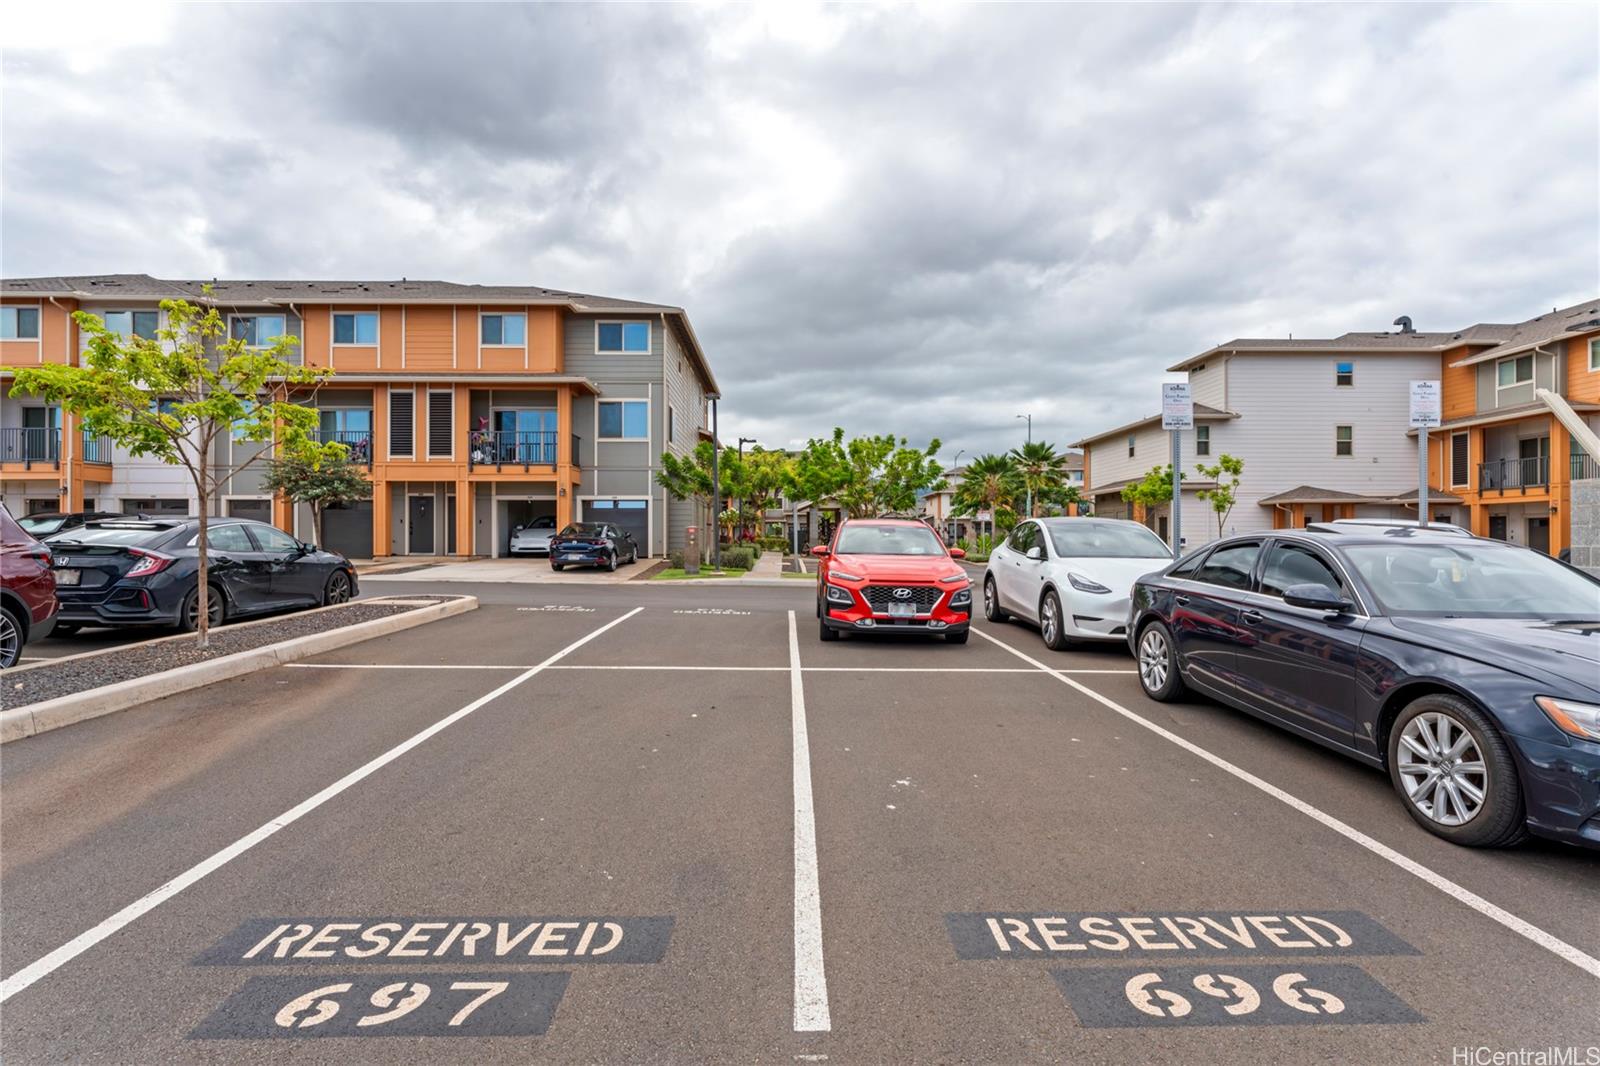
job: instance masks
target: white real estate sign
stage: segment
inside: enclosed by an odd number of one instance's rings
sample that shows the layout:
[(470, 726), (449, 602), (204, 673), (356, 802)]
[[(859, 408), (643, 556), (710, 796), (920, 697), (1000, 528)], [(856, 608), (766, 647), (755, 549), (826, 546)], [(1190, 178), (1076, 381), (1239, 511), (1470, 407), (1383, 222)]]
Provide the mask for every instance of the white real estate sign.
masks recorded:
[(1179, 383), (1162, 383), (1162, 429), (1167, 430), (1181, 430), (1193, 428), (1193, 403), (1189, 385), (1186, 381)]
[(1437, 380), (1414, 380), (1410, 382), (1409, 428), (1418, 429), (1435, 428), (1441, 426), (1442, 414), (1442, 403), (1441, 382)]

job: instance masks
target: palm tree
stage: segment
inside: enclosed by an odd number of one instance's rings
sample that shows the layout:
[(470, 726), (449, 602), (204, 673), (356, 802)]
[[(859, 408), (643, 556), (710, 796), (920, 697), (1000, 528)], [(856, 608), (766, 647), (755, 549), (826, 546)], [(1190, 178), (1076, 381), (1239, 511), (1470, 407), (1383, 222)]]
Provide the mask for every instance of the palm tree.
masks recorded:
[(1045, 495), (1060, 489), (1066, 482), (1066, 456), (1056, 452), (1054, 445), (1041, 441), (1030, 441), (1020, 448), (1014, 449), (1008, 455), (1022, 481), (1032, 504), (1032, 517), (1037, 517)]
[(1023, 489), (1021, 478), (1010, 456), (987, 454), (974, 459), (967, 467), (952, 496), (953, 513), (958, 514), (973, 514), (979, 511), (989, 511), (992, 520), (1002, 510), (1014, 510), (1016, 497)]

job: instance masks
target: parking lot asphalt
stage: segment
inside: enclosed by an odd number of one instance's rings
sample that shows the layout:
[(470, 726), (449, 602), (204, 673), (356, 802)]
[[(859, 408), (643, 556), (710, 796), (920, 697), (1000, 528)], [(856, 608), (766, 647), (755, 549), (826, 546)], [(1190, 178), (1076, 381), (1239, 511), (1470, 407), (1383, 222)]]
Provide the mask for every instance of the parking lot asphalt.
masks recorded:
[(1151, 704), (1120, 646), (1051, 654), (1029, 628), (980, 624), (966, 647), (887, 638), (818, 642), (811, 589), (452, 586), (483, 601), (477, 612), (0, 748), (1, 1054), (7, 1062), (820, 1061), (1452, 1062), (1453, 1050), (1600, 1046), (1600, 977), (1583, 968), (1600, 954), (1600, 855), (1538, 843), (1502, 853), (1456, 849), (1411, 824), (1379, 775), (1214, 703)]

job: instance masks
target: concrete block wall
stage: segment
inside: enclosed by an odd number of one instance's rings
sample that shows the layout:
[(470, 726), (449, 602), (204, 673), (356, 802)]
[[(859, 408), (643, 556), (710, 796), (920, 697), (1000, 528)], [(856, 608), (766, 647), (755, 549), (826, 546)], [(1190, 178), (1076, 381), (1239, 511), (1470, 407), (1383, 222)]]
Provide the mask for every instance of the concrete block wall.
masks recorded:
[(1571, 560), (1572, 564), (1600, 577), (1600, 479), (1576, 479), (1571, 482)]

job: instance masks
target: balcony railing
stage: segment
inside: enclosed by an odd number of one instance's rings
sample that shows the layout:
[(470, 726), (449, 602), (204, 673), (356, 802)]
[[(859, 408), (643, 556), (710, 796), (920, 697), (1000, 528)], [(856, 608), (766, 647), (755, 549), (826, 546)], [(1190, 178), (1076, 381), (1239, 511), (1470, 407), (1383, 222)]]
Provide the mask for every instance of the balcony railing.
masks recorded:
[(57, 428), (27, 427), (0, 429), (0, 462), (22, 462), (27, 469), (36, 463), (53, 465), (59, 469), (61, 452), (61, 430)]
[(350, 430), (336, 431), (318, 430), (311, 435), (319, 443), (339, 443), (346, 447), (349, 461), (371, 467), (373, 459), (372, 430)]
[(1549, 456), (1540, 456), (1514, 459), (1501, 459), (1480, 464), (1479, 491), (1498, 490), (1502, 491), (1515, 489), (1525, 492), (1530, 488), (1543, 488), (1549, 485)]
[(1600, 459), (1588, 455), (1575, 448), (1571, 456), (1571, 465), (1570, 476), (1572, 480), (1589, 479), (1600, 479)]
[(112, 443), (110, 437), (93, 434), (85, 429), (82, 433), (82, 457), (84, 462), (93, 464), (108, 465), (112, 464)]
[(470, 435), (468, 453), (470, 466), (493, 466), (497, 468), (507, 465), (520, 466), (525, 469), (534, 465), (546, 465), (553, 466), (557, 463), (558, 435), (555, 431), (477, 431)]

